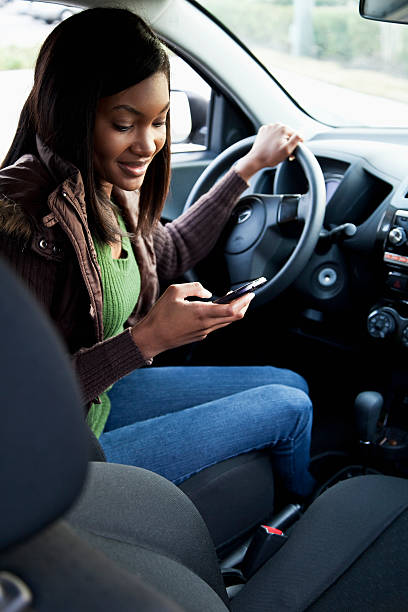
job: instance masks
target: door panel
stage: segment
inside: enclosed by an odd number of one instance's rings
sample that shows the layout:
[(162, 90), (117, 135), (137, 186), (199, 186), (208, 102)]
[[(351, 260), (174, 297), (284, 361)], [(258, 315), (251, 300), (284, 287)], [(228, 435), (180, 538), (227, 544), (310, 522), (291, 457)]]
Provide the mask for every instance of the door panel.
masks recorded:
[[(190, 191), (194, 184), (211, 160), (207, 157), (196, 160), (189, 158), (189, 154), (173, 154), (172, 159), (172, 176), (170, 190), (168, 195), (163, 213), (163, 219), (167, 221), (172, 220), (181, 214)], [(179, 161), (177, 156), (182, 155), (184, 159)]]

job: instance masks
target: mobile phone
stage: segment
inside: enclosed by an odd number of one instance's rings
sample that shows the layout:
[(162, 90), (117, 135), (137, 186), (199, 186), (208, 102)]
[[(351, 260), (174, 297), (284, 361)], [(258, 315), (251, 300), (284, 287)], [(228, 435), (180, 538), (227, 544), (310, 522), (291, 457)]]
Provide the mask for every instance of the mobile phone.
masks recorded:
[(224, 304), (229, 303), (247, 293), (251, 292), (262, 285), (268, 281), (265, 277), (260, 277), (241, 286), (227, 294), (221, 297), (214, 300), (213, 302), (219, 304)]

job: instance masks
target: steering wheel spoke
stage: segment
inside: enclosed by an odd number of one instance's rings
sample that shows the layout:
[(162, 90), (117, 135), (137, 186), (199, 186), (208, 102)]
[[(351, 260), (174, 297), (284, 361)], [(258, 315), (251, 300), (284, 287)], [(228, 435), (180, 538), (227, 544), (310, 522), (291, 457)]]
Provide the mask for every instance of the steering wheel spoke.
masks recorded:
[(262, 273), (258, 273), (255, 269), (255, 264), (253, 255), (255, 251), (252, 249), (243, 253), (233, 254), (224, 254), (229, 276), (229, 282), (231, 289), (233, 289), (242, 284), (252, 279), (262, 275)]
[(306, 222), (310, 213), (310, 210), (313, 205), (313, 203), (310, 191), (299, 196), (298, 207), (298, 220)]
[(286, 224), (293, 223), (299, 221), (299, 206), (302, 196), (297, 194), (287, 194), (279, 196), (281, 198), (277, 214), (277, 222), (279, 226), (285, 226)]

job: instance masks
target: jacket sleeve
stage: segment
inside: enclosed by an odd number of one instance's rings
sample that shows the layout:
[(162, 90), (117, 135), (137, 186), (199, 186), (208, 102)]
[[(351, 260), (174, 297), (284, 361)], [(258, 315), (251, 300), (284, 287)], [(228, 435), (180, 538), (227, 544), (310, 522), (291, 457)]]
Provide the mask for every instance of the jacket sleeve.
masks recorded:
[(155, 229), (153, 237), (157, 263), (157, 270), (159, 278), (163, 280), (170, 280), (176, 278), (193, 266), (209, 253), (214, 246), (231, 214), (238, 198), (249, 185), (232, 168), (224, 177), (217, 182), (214, 186), (183, 214), (175, 220), (165, 225), (159, 224)]
[(96, 399), (98, 395), (107, 389), (114, 383), (134, 370), (151, 364), (153, 360), (146, 360), (133, 340), (130, 327), (123, 332), (113, 337), (96, 344), (89, 348), (80, 349), (71, 358), (81, 386), (83, 398), (86, 404)]
[[(82, 393), (84, 404), (88, 404), (115, 382), (135, 369), (148, 365), (152, 362), (145, 360), (133, 340), (129, 328), (117, 336), (95, 344), (89, 348), (82, 348), (74, 353), (71, 358)], [(26, 248), (23, 241), (17, 240), (0, 232), (0, 254), (6, 259), (36, 297), (40, 304), (53, 320), (56, 330), (64, 340), (64, 335), (58, 325), (59, 321), (55, 321), (51, 315), (53, 299), (56, 282), (58, 264), (50, 260), (46, 260), (32, 252), (30, 248)]]

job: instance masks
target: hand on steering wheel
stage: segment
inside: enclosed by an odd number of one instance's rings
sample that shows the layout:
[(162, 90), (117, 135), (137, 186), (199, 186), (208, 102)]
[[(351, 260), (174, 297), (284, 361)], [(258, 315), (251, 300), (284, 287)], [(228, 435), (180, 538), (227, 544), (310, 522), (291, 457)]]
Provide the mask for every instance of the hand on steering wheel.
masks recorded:
[[(326, 200), (325, 181), (320, 167), (315, 157), (304, 144), (294, 144), (291, 136), (283, 143), (283, 135), (280, 131), (281, 144), (280, 153), (282, 162), (292, 151), (285, 147), (293, 147), (295, 156), (305, 174), (309, 187), (307, 194), (256, 194), (244, 196), (238, 201), (231, 218), (231, 226), (229, 235), (225, 241), (223, 252), (228, 270), (230, 287), (235, 287), (259, 276), (267, 276), (268, 282), (259, 289), (253, 303), (260, 305), (274, 298), (287, 288), (299, 275), (309, 260), (317, 243), (324, 219)], [(252, 136), (236, 143), (227, 149), (212, 161), (197, 181), (190, 193), (185, 206), (185, 210), (189, 207), (215, 183), (217, 179), (239, 160), (253, 161), (256, 138)], [(287, 238), (284, 228), (291, 221), (299, 222), (304, 225), (300, 236), (295, 246), (292, 239)], [(282, 264), (285, 256), (287, 260)]]
[(303, 140), (300, 135), (290, 128), (279, 123), (261, 126), (253, 144), (248, 153), (238, 160), (235, 167), (237, 171), (243, 179), (247, 181), (258, 171), (266, 167), (273, 167), (282, 162), (292, 154), (298, 144)]

